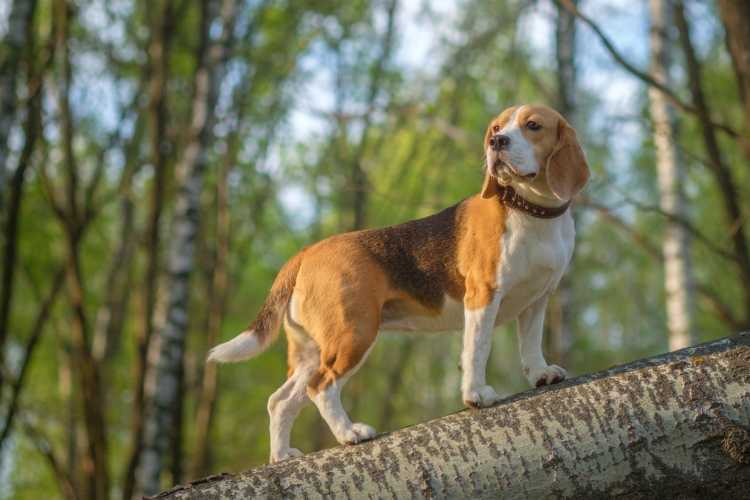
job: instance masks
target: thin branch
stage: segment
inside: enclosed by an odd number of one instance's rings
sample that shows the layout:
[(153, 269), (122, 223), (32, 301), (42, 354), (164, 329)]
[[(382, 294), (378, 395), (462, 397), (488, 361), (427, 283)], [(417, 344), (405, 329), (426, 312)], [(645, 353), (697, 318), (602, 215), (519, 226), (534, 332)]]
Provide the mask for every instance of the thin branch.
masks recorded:
[(553, 0), (557, 3), (565, 8), (589, 26), (597, 35), (615, 60), (625, 69), (633, 75), (648, 85), (654, 87), (664, 94), (667, 99), (676, 106), (683, 110), (696, 116), (706, 125), (723, 131), (735, 139), (740, 139), (740, 134), (732, 128), (725, 124), (715, 122), (695, 107), (680, 100), (674, 92), (647, 74), (639, 70), (626, 61), (600, 29), (591, 19), (581, 13), (577, 8), (570, 0)]
[(743, 211), (732, 223), (723, 244), (726, 246), (729, 245), (730, 241), (734, 239), (741, 230), (742, 227), (747, 220), (750, 219), (750, 205), (748, 205)]
[[(598, 211), (601, 216), (628, 236), (640, 247), (644, 250), (647, 255), (656, 262), (662, 264), (664, 261), (664, 257), (661, 251), (631, 226), (605, 208), (598, 208)], [(741, 323), (731, 311), (729, 307), (724, 303), (714, 290), (703, 284), (696, 284), (696, 290), (709, 304), (717, 315), (722, 318), (729, 327), (734, 331), (745, 331), (749, 325)]]
[[(61, 288), (65, 274), (65, 268), (63, 266), (56, 274), (51, 288), (39, 307), (39, 312), (35, 323), (29, 336), (22, 363), (17, 377), (12, 384), (12, 396), (6, 413), (4, 426), (0, 435), (0, 448), (10, 433), (14, 419), (18, 410), (18, 402), (28, 368), (35, 348), (39, 340), (52, 306)], [(0, 464), (2, 460), (2, 455), (0, 455)]]
[[(84, 215), (80, 225), (85, 226), (97, 213), (101, 211), (102, 205), (94, 205), (93, 199), (100, 181), (104, 169), (106, 152), (111, 148), (122, 142), (122, 135), (123, 129), (121, 126), (108, 135), (107, 145), (102, 148), (95, 167), (91, 182), (86, 186), (84, 198)], [(138, 100), (142, 92), (145, 82), (145, 71), (140, 72), (140, 80), (131, 100), (127, 105), (122, 107), (117, 123), (122, 124), (128, 114), (134, 111), (137, 107)], [(116, 196), (106, 196), (105, 194), (103, 203), (116, 199)], [(134, 134), (131, 140), (135, 138)]]
[(66, 473), (65, 469), (57, 458), (51, 447), (51, 443), (43, 434), (39, 429), (34, 426), (24, 418), (19, 418), (25, 433), (33, 441), (40, 453), (44, 456), (57, 480), (57, 482), (64, 496), (67, 500), (79, 500), (73, 485), (72, 478)]
[(5, 246), (2, 262), (2, 278), (0, 292), (0, 364), (2, 363), (3, 355), (2, 350), (5, 344), (11, 303), (13, 296), (13, 286), (18, 247), (18, 236), (22, 197), (24, 193), (23, 187), (25, 175), (34, 149), (41, 120), (41, 95), (37, 84), (27, 103), (28, 117), (24, 129), (25, 141), (19, 161), (11, 182), (11, 194), (7, 210), (7, 215), (3, 230)]
[[(602, 179), (623, 198), (623, 201), (643, 212), (657, 213), (671, 221), (677, 222), (691, 233), (697, 240), (702, 242), (708, 249), (725, 258), (742, 266), (742, 263), (737, 256), (729, 252), (712, 241), (713, 240), (705, 235), (686, 220), (673, 214), (668, 213), (662, 210), (657, 206), (647, 205), (635, 200), (604, 176)], [(582, 197), (576, 199), (576, 203), (584, 206), (608, 210), (613, 210), (617, 207), (605, 206)]]
[[(745, 308), (750, 311), (750, 255), (742, 224), (749, 213), (741, 213), (738, 200), (738, 194), (733, 182), (731, 172), (723, 161), (715, 132), (706, 122), (702, 120), (702, 132), (708, 158), (708, 165), (715, 177), (721, 192), (729, 230), (723, 246), (728, 246), (730, 241), (734, 241), (734, 250), (737, 256), (744, 286), (745, 300)], [(690, 27), (686, 18), (682, 1), (677, 1), (673, 7), (675, 20), (680, 32), (680, 39), (685, 56), (685, 65), (688, 75), (688, 82), (695, 107), (704, 114), (708, 115), (708, 105), (702, 88), (700, 64), (696, 56), (690, 36)]]
[[(37, 167), (37, 172), (39, 176), (44, 194), (52, 210), (58, 219), (64, 223), (68, 222), (67, 221), (62, 203), (58, 200), (51, 182), (45, 168), (45, 164), (48, 157), (46, 154), (44, 161), (40, 161)], [(43, 135), (41, 135), (42, 142), (46, 145)]]
[(707, 301), (717, 315), (725, 321), (733, 331), (746, 331), (748, 328), (748, 324), (740, 322), (721, 299), (718, 297), (717, 293), (706, 285), (700, 284), (696, 285), (696, 289), (701, 296), (703, 298)]
[(637, 245), (643, 249), (648, 256), (659, 263), (663, 263), (664, 258), (660, 250), (643, 235), (637, 231), (630, 225), (625, 222), (620, 218), (616, 216), (609, 210), (605, 208), (599, 208), (598, 212), (602, 217), (628, 235)]

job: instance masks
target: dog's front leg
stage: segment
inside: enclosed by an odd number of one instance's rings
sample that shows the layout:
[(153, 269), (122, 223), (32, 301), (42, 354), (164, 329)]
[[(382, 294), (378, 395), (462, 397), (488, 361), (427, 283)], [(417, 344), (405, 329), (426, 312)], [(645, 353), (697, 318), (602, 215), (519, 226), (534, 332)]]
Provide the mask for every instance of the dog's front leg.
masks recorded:
[(565, 370), (555, 365), (548, 366), (543, 356), (541, 348), (544, 318), (549, 297), (545, 296), (533, 303), (517, 317), (519, 341), (519, 346), (524, 373), (532, 386), (537, 387), (554, 384), (565, 380), (566, 376)]
[(469, 295), (470, 291), (464, 301), (464, 326), (463, 347), (461, 359), (461, 365), (463, 373), (462, 382), (462, 396), (464, 401), (468, 406), (481, 408), (490, 406), (499, 402), (499, 398), (492, 387), (487, 386), (485, 376), (486, 366), (491, 346), (494, 323), (498, 312), (501, 299), (501, 294), (495, 291), (494, 287), (488, 287), (485, 291), (485, 305), (481, 307), (476, 307), (477, 298), (475, 294)]

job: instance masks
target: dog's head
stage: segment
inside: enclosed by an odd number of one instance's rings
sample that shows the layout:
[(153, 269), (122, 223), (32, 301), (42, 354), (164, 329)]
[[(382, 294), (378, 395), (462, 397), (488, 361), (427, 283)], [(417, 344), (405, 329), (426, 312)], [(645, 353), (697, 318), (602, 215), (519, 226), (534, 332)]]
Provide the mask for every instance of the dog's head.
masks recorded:
[(507, 109), (491, 121), (485, 138), (486, 164), (486, 177), (482, 192), (482, 198), (491, 198), (497, 194), (497, 182), (507, 185), (515, 180), (519, 183), (545, 183), (553, 195), (564, 201), (568, 201), (584, 187), (590, 175), (590, 171), (583, 152), (577, 140), (575, 131), (558, 112), (548, 107), (539, 105), (523, 105)]

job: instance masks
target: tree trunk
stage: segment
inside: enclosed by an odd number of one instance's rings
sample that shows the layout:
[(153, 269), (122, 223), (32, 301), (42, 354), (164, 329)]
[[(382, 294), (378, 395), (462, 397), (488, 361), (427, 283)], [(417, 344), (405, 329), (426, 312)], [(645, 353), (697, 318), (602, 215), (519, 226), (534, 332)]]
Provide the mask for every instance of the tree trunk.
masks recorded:
[[(557, 5), (556, 35), (556, 47), (558, 86), (557, 111), (572, 125), (577, 126), (575, 93), (576, 87), (575, 46), (576, 33), (575, 16), (564, 7)], [(571, 364), (571, 351), (574, 343), (573, 339), (572, 316), (573, 294), (571, 278), (574, 263), (572, 259), (564, 274), (550, 303), (550, 363), (565, 367), (568, 373), (574, 373), (574, 368)], [(577, 6), (578, 0), (572, 0), (573, 5)]]
[(744, 105), (745, 129), (738, 138), (738, 142), (743, 150), (746, 160), (750, 165), (750, 36), (750, 3), (746, 0), (718, 0), (717, 2), (726, 33), (726, 41), (728, 50), (731, 56), (737, 80), (740, 95)]
[[(690, 234), (677, 220), (665, 220), (663, 245), (667, 316), (670, 350), (680, 349), (694, 344), (693, 321), (695, 306), (695, 289), (690, 258)], [(686, 220), (686, 208), (682, 187), (684, 183), (684, 165), (675, 140), (677, 122), (673, 106), (669, 104), (663, 94), (651, 86), (649, 92), (651, 114), (654, 124), (654, 136), (658, 179), (660, 190), (660, 209), (680, 220)], [(666, 32), (671, 23), (673, 10), (668, 0), (650, 0), (651, 19), (652, 77), (667, 87), (671, 87), (669, 72), (670, 63), (668, 38)]]
[(71, 330), (82, 389), (86, 435), (88, 443), (87, 458), (91, 463), (90, 469), (84, 466), (84, 474), (87, 478), (85, 486), (85, 498), (107, 500), (109, 491), (108, 480), (105, 420), (99, 374), (91, 352), (90, 334), (85, 307), (79, 255), (79, 244), (86, 222), (79, 214), (78, 199), (78, 171), (73, 152), (73, 128), (69, 102), (69, 95), (72, 78), (72, 73), (68, 49), (69, 32), (71, 25), (71, 11), (65, 0), (57, 0), (55, 4), (56, 26), (56, 55), (60, 59), (57, 78), (60, 134), (60, 145), (63, 152), (62, 167), (65, 178), (64, 188), (65, 192), (61, 220), (65, 234), (65, 269), (69, 301), (72, 309)]
[[(383, 87), (383, 79), (386, 75), (387, 65), (390, 59), (394, 42), (394, 27), (395, 15), (398, 5), (398, 0), (390, 0), (385, 5), (387, 20), (386, 29), (379, 47), (380, 54), (373, 64), (371, 71), (366, 104), (368, 110), (365, 117), (361, 137), (358, 144), (354, 150), (354, 156), (351, 160), (351, 197), (353, 221), (349, 231), (358, 231), (366, 228), (367, 206), (369, 185), (367, 172), (364, 170), (362, 162), (367, 144), (368, 135), (372, 122), (372, 112), (375, 106), (375, 102)], [(342, 127), (341, 133), (346, 136), (345, 127)]]
[(101, 364), (104, 359), (110, 359), (119, 352), (131, 292), (129, 285), (133, 259), (136, 251), (135, 224), (135, 210), (133, 186), (133, 177), (139, 169), (139, 149), (144, 132), (146, 121), (145, 116), (139, 116), (136, 121), (134, 134), (125, 148), (125, 162), (118, 189), (120, 219), (119, 237), (112, 251), (103, 302), (97, 314), (93, 350), (97, 364)]
[[(7, 335), (16, 264), (18, 244), (18, 225), (20, 217), (21, 203), (24, 192), (23, 188), (25, 173), (30, 161), (38, 133), (41, 127), (41, 91), (38, 81), (27, 104), (28, 118), (25, 127), (25, 141), (21, 156), (11, 183), (11, 196), (3, 231), (5, 247), (2, 262), (2, 281), (0, 281), (0, 366), (4, 364), (4, 348)], [(3, 374), (0, 370), (0, 385), (2, 385)]]
[(750, 331), (719, 340), (620, 366), (506, 398), (494, 407), (482, 410), (471, 409), (380, 436), (373, 441), (355, 446), (340, 446), (303, 457), (234, 474), (212, 476), (158, 495), (159, 499), (326, 498), (551, 498), (686, 499), (699, 498), (746, 499), (750, 480)]
[(146, 407), (145, 382), (148, 370), (148, 354), (153, 328), (153, 319), (159, 261), (159, 226), (163, 203), (167, 156), (165, 137), (167, 117), (166, 86), (169, 74), (167, 56), (172, 39), (173, 29), (178, 17), (172, 2), (168, 0), (160, 0), (154, 7), (152, 32), (148, 52), (150, 56), (150, 101), (148, 113), (149, 129), (151, 145), (151, 163), (154, 169), (146, 232), (144, 236), (147, 264), (140, 298), (138, 319), (136, 321), (136, 357), (133, 387), (134, 397), (132, 412), (131, 443), (128, 451), (127, 466), (123, 483), (123, 498), (129, 500), (133, 495), (136, 484), (136, 472), (140, 456)]
[[(62, 286), (65, 275), (65, 270), (63, 267), (57, 274), (53, 281), (50, 291), (41, 302), (37, 316), (28, 339), (19, 370), (15, 380), (12, 384), (11, 393), (4, 416), (4, 424), (0, 433), (0, 450), (10, 433), (16, 416), (19, 409), (19, 398), (24, 387), (25, 380), (32, 357), (43, 332), (43, 329), (50, 314), (54, 302)], [(0, 453), (0, 466), (3, 466), (2, 460), (3, 456)]]
[(217, 40), (206, 44), (196, 75), (196, 86), (192, 109), (192, 117), (188, 142), (176, 168), (178, 191), (167, 265), (169, 297), (166, 314), (166, 321), (161, 333), (159, 360), (156, 368), (155, 391), (152, 404), (147, 413), (144, 428), (140, 484), (144, 495), (159, 492), (163, 455), (169, 447), (169, 435), (177, 394), (179, 373), (182, 365), (188, 315), (188, 282), (194, 263), (195, 237), (198, 230), (200, 202), (214, 113), (220, 85), (223, 79), (236, 14), (234, 0), (213, 0), (206, 6), (208, 18), (204, 24), (207, 30), (220, 7), (224, 28), (221, 37)]
[(3, 207), (3, 195), (6, 179), (6, 163), (8, 156), (8, 146), (7, 142), (14, 116), (14, 106), (16, 94), (16, 80), (22, 49), (30, 32), (30, 26), (36, 6), (36, 0), (14, 0), (8, 22), (8, 31), (0, 47), (0, 212)]
[[(722, 195), (721, 198), (725, 208), (729, 232), (732, 236), (735, 251), (744, 288), (745, 315), (742, 319), (745, 327), (750, 327), (750, 251), (742, 224), (744, 220), (731, 172), (722, 159), (715, 130), (702, 119), (702, 132), (708, 157), (707, 162), (715, 176)], [(675, 1), (675, 20), (680, 30), (680, 40), (684, 51), (690, 91), (695, 106), (703, 116), (709, 116), (710, 112), (703, 90), (701, 75), (701, 68), (692, 45), (689, 26), (684, 14), (683, 1)], [(750, 43), (750, 34), (748, 34), (748, 43)]]
[[(556, 55), (558, 67), (558, 96), (557, 111), (572, 123), (576, 121), (574, 117), (576, 110), (576, 99), (575, 95), (576, 83), (575, 50), (576, 28), (574, 14), (562, 6), (556, 4), (557, 9), (556, 30)], [(579, 0), (571, 0), (572, 5), (577, 6)]]
[[(217, 182), (217, 206), (216, 263), (213, 275), (213, 282), (211, 298), (211, 308), (209, 312), (207, 340), (207, 350), (213, 348), (217, 343), (224, 312), (227, 284), (227, 264), (229, 252), (229, 192), (227, 178), (230, 167), (236, 157), (237, 146), (230, 145), (229, 150), (222, 159)], [(215, 403), (216, 393), (217, 363), (207, 363), (204, 370), (203, 380), (196, 419), (194, 461), (191, 477), (200, 477), (208, 474), (210, 462), (210, 441), (209, 436)]]
[(746, 127), (750, 129), (750, 3), (746, 0), (717, 0), (722, 21), (725, 27), (727, 48), (731, 56), (738, 83), (740, 94), (744, 104), (745, 122)]

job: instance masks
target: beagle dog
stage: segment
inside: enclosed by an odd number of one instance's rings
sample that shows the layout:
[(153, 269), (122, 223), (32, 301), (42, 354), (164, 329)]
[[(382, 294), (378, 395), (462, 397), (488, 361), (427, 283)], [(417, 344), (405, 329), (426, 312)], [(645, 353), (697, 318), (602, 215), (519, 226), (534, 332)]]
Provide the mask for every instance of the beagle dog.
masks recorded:
[(584, 187), (589, 177), (589, 168), (573, 128), (556, 111), (538, 104), (510, 107), (491, 121), (485, 138), (486, 174), (481, 192), (432, 216), (394, 226), (333, 236), (298, 252), (281, 270), (260, 313), (244, 333), (210, 351), (208, 362), (234, 362), (253, 358), (269, 347), (277, 336), (282, 318), (288, 338), (288, 381), (269, 398), (271, 463), (303, 455), (289, 445), (293, 421), (307, 404), (314, 402), (339, 442), (352, 445), (376, 437), (375, 429), (362, 423), (352, 423), (340, 403), (341, 389), (366, 360), (380, 331), (431, 332), (463, 329), (463, 349), (461, 358), (463, 402), (472, 407), (488, 407), (500, 401), (493, 388), (486, 384), (485, 373), (494, 327), (516, 319), (523, 370), (532, 387), (564, 381), (566, 370), (546, 363), (541, 348), (544, 315), (549, 300), (571, 258), (574, 244), (574, 223), (568, 208), (572, 197)]

